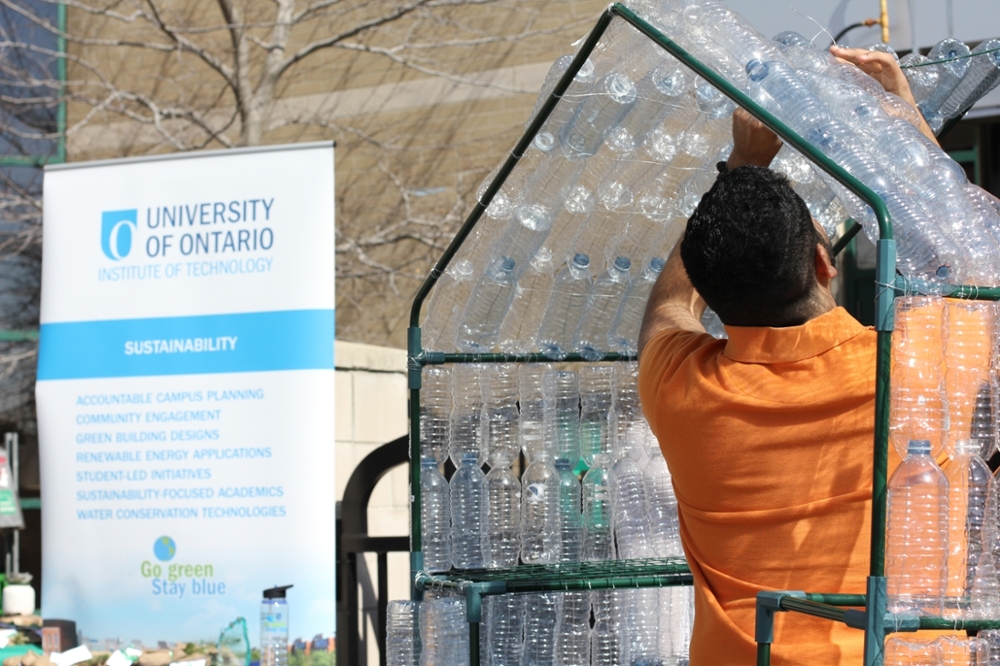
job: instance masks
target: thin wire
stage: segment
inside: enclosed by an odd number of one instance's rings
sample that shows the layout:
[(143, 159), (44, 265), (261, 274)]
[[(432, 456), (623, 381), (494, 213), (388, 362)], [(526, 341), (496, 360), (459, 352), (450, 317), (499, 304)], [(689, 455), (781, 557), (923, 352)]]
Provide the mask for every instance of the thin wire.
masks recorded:
[(950, 58), (922, 63), (902, 65), (901, 68), (904, 69), (923, 67), (938, 64), (946, 63), (962, 59), (966, 59), (1000, 51), (1000, 47), (999, 47), (988, 50), (974, 53), (967, 55), (957, 56)]

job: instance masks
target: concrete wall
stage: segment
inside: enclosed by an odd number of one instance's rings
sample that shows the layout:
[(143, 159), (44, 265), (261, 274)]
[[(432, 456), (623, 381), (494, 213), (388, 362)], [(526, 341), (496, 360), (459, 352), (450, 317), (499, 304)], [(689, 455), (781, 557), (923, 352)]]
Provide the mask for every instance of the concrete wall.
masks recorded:
[[(337, 340), (335, 347), (336, 388), (336, 495), (339, 502), (350, 477), (358, 463), (371, 452), (383, 444), (407, 433), (406, 353), (402, 350)], [(374, 536), (395, 536), (408, 534), (408, 470), (405, 464), (389, 472), (377, 485), (370, 499), (368, 517), (370, 534)], [(376, 555), (365, 556), (366, 567), (359, 567), (359, 596), (363, 605), (361, 650), (367, 653), (367, 664), (377, 666), (378, 662), (374, 616), (376, 611), (377, 569)], [(390, 599), (409, 598), (408, 553), (389, 554), (388, 562)]]

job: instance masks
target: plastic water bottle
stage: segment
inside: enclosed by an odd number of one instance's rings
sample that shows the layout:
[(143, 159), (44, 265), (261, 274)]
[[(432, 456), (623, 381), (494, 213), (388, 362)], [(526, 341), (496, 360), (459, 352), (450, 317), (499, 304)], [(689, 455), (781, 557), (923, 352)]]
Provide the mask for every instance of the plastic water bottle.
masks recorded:
[(545, 308), (551, 295), (554, 278), (554, 268), (551, 251), (542, 246), (531, 261), (528, 269), (518, 281), (511, 306), (501, 325), (498, 342), (500, 351), (506, 353), (530, 353), (536, 351), (536, 342), (538, 330), (545, 313)]
[(524, 608), (524, 638), (521, 666), (551, 666), (555, 663), (557, 623), (559, 618), (562, 594), (548, 592), (544, 593), (532, 593), (525, 595)]
[(579, 377), (575, 372), (561, 371), (553, 371), (546, 374), (542, 380), (546, 395), (552, 402), (553, 408), (554, 456), (557, 461), (561, 458), (567, 460), (571, 468), (575, 466), (580, 457), (579, 426), (579, 404), (580, 396)]
[(593, 666), (620, 666), (623, 662), (623, 640), (619, 610), (616, 603), (616, 590), (596, 590), (591, 592), (591, 599), (594, 621), (591, 637), (591, 662)]
[(469, 637), (465, 599), (450, 597), (428, 600), (425, 595), (425, 601), (420, 604), (419, 614), (420, 618), (421, 666), (458, 666), (469, 663)]
[(579, 374), (580, 384), (580, 397), (579, 436), (581, 457), (588, 466), (592, 466), (596, 455), (611, 453), (611, 439), (609, 435), (609, 422), (612, 398), (613, 367), (607, 365), (587, 365), (582, 367)]
[(589, 665), (591, 661), (591, 629), (590, 625), (591, 611), (591, 604), (590, 593), (586, 591), (563, 592), (561, 600), (561, 611), (558, 624), (558, 631), (554, 664), (558, 666), (574, 666), (582, 664)]
[(986, 523), (987, 502), (992, 493), (992, 473), (986, 464), (979, 456), (979, 442), (967, 439), (957, 441), (946, 475), (949, 490), (948, 579), (945, 613), (952, 617), (969, 617), (980, 612), (985, 604), (997, 606), (998, 600), (974, 599), (974, 590), (979, 568), (990, 545), (983, 540)]
[(625, 589), (616, 591), (617, 602), (622, 623), (624, 662), (636, 666), (654, 666), (660, 663), (658, 635), (661, 609), (659, 607), (659, 590), (654, 588), (641, 588), (637, 589)]
[(455, 340), (476, 278), (473, 263), (467, 259), (461, 259), (450, 265), (433, 290), (428, 302), (427, 313), (422, 324), (422, 344), (425, 349), (433, 351), (454, 351)]
[(953, 92), (941, 106), (940, 115), (946, 119), (960, 115), (969, 109), (977, 101), (1000, 84), (1000, 40), (994, 39), (982, 41), (972, 52), (973, 56), (967, 72)]
[(462, 569), (482, 568), (485, 564), (484, 555), (485, 527), (487, 523), (487, 502), (486, 479), (474, 454), (465, 454), (450, 483), (452, 538), (452, 563), (455, 568)]
[(636, 353), (638, 334), (650, 292), (665, 264), (664, 260), (659, 257), (654, 257), (647, 264), (641, 276), (631, 281), (629, 289), (625, 292), (617, 319), (609, 334), (609, 344), (611, 349), (624, 353)]
[(488, 501), (487, 524), (487, 568), (511, 567), (516, 566), (520, 551), (521, 483), (508, 467), (499, 466), (491, 469), (486, 478)]
[(908, 634), (893, 634), (886, 637), (884, 645), (884, 666), (918, 666), (924, 664), (942, 665), (942, 656), (938, 643), (918, 640), (916, 636), (912, 636)]
[(515, 260), (509, 256), (503, 256), (498, 261), (494, 261), (477, 283), (470, 297), (457, 338), (457, 345), (460, 350), (473, 353), (491, 351), (495, 345), (500, 326), (511, 304), (516, 284), (515, 267)]
[(555, 561), (559, 546), (557, 527), (559, 491), (559, 476), (543, 457), (529, 465), (522, 476), (521, 549), (521, 559), (525, 564), (546, 563)]
[(482, 663), (494, 666), (520, 666), (522, 649), (522, 632), (524, 620), (524, 595), (515, 594), (483, 596), (484, 615), (488, 618), (486, 634), (486, 652), (488, 660)]
[(615, 388), (612, 406), (612, 416), (610, 424), (613, 436), (612, 446), (613, 450), (612, 458), (616, 461), (623, 456), (633, 456), (636, 460), (642, 455), (633, 448), (635, 436), (631, 432), (637, 424), (644, 422), (638, 396), (638, 370), (636, 362), (615, 364)]
[(927, 100), (932, 92), (936, 88), (940, 74), (939, 65), (925, 65), (931, 60), (926, 56), (916, 53), (910, 53), (900, 58), (900, 64), (907, 79), (915, 100), (919, 104)]
[(919, 104), (920, 110), (924, 115), (933, 129), (939, 129), (943, 122), (940, 114), (941, 106), (948, 98), (959, 84), (971, 65), (970, 61), (971, 49), (958, 39), (946, 38), (935, 45), (928, 54), (928, 59), (932, 61), (945, 60), (939, 66), (940, 73), (937, 85), (931, 93), (927, 100)]
[(285, 592), (293, 585), (278, 586), (264, 590), (261, 606), (261, 651), (260, 660), (261, 666), (288, 666), (289, 627), (289, 610)]
[(889, 610), (893, 612), (915, 612), (932, 615), (941, 615), (948, 576), (948, 483), (944, 474), (930, 455), (932, 445), (926, 440), (910, 440), (908, 447), (907, 456), (890, 478), (888, 486), (888, 517), (886, 547), (886, 573), (888, 581)]
[(670, 474), (665, 459), (660, 451), (656, 451), (650, 458), (646, 470), (648, 517), (651, 529), (650, 539), (653, 556), (658, 557), (683, 555), (680, 541), (677, 505)]
[(431, 457), (438, 465), (443, 464), (449, 453), (450, 419), (452, 408), (452, 376), (451, 369), (446, 367), (425, 367), (422, 372), (421, 411), (420, 419), (421, 457)]
[(453, 403), (450, 428), (449, 451), (452, 462), (457, 467), (461, 465), (464, 457), (469, 454), (475, 454), (478, 466), (486, 461), (486, 448), (484, 437), (482, 417), (484, 404), (482, 387), (485, 370), (484, 366), (477, 364), (455, 365), (452, 371), (453, 383), (452, 393)]
[(996, 311), (994, 303), (973, 301), (952, 303), (949, 299), (945, 307), (944, 358), (948, 360), (945, 364), (945, 392), (950, 426), (947, 430), (946, 445), (950, 452), (954, 448), (954, 440), (971, 438), (971, 429), (978, 397), (984, 389), (989, 389), (991, 381), (990, 360), (994, 344), (993, 340), (996, 323)]
[(563, 360), (573, 348), (577, 332), (584, 314), (587, 301), (591, 289), (592, 279), (589, 271), (590, 259), (588, 255), (578, 252), (556, 276), (551, 297), (539, 331), (538, 341), (540, 350), (545, 356), (554, 360)]
[(615, 478), (612, 471), (609, 455), (601, 453), (595, 456), (592, 465), (582, 481), (582, 508), (584, 532), (582, 558), (586, 561), (603, 561), (616, 559), (616, 551), (614, 537), (614, 512)]
[(421, 645), (419, 623), (419, 602), (404, 600), (393, 600), (388, 602), (386, 622), (386, 660), (387, 666), (420, 666)]
[(421, 528), (422, 550), (425, 570), (433, 572), (443, 572), (451, 569), (451, 545), (450, 538), (451, 524), (450, 487), (448, 482), (440, 472), (437, 462), (432, 457), (424, 457), (421, 461)]
[(614, 519), (618, 557), (623, 559), (648, 558), (652, 553), (649, 540), (650, 528), (647, 512), (647, 501), (644, 474), (634, 459), (628, 456), (622, 456), (615, 464), (613, 468), (615, 479)]
[(551, 410), (547, 409), (548, 402), (545, 395), (542, 381), (546, 373), (552, 370), (552, 366), (548, 364), (524, 364), (519, 368), (520, 428), (521, 449), (529, 464), (542, 459), (554, 462), (554, 442), (549, 440), (552, 431), (550, 427)]
[(616, 317), (624, 295), (631, 283), (629, 273), (631, 262), (627, 257), (619, 256), (607, 270), (595, 279), (587, 303), (584, 317), (577, 338), (577, 350), (588, 361), (596, 361), (603, 357), (608, 348), (608, 336)]
[(613, 72), (602, 77), (594, 87), (593, 93), (584, 101), (571, 125), (564, 128), (561, 141), (564, 154), (571, 158), (587, 157), (595, 154), (607, 135), (625, 116), (636, 102), (637, 96), (635, 86), (626, 74)]
[(943, 298), (938, 297), (913, 297), (897, 298), (896, 304), (890, 385), (890, 438), (900, 456), (905, 457), (909, 438), (929, 439), (932, 443), (932, 456), (939, 454), (944, 446), (942, 434), (947, 428), (943, 365), (943, 345), (942, 335), (944, 308)]
[(488, 374), (489, 386), (485, 403), (486, 441), (488, 456), (488, 462), (491, 467), (510, 467), (520, 451), (519, 414), (517, 407), (518, 391), (518, 377), (517, 366), (510, 364), (499, 364), (491, 367)]
[(556, 560), (562, 562), (571, 562), (580, 561), (582, 549), (583, 530), (581, 508), (581, 483), (573, 473), (569, 460), (565, 458), (556, 458), (555, 465), (559, 487), (557, 523), (559, 545)]
[[(593, 88), (595, 81), (595, 66), (589, 58), (580, 69), (532, 143), (543, 150), (552, 150), (558, 143), (565, 128), (570, 125)], [(562, 71), (554, 75), (552, 85), (554, 89), (559, 77), (568, 69), (572, 56), (564, 56), (565, 60), (559, 59), (553, 68), (562, 67)], [(544, 103), (551, 89), (546, 93), (544, 87), (532, 114), (533, 118)]]

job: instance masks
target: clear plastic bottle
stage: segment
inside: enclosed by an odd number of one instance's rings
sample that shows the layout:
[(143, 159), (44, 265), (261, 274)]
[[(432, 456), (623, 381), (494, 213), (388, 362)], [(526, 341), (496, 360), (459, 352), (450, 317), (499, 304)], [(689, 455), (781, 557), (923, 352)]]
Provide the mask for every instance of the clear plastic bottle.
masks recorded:
[(571, 468), (575, 466), (580, 457), (579, 424), (579, 406), (580, 394), (579, 377), (575, 372), (563, 371), (553, 371), (546, 374), (543, 379), (544, 390), (553, 407), (554, 455), (555, 460), (562, 458), (567, 460)]
[(680, 542), (677, 503), (669, 471), (665, 459), (658, 449), (651, 456), (646, 468), (648, 515), (651, 529), (650, 538), (653, 557), (679, 556), (683, 554)]
[(647, 558), (653, 555), (649, 539), (650, 529), (647, 506), (645, 479), (642, 471), (637, 462), (628, 456), (623, 456), (615, 464), (613, 468), (615, 478), (614, 519), (618, 558), (623, 559)]
[(486, 461), (485, 435), (482, 421), (483, 409), (483, 376), (485, 372), (484, 366), (477, 364), (464, 364), (455, 366), (452, 370), (452, 393), (453, 405), (451, 417), (449, 445), (450, 458), (456, 467), (461, 466), (463, 457), (470, 453), (476, 456), (478, 466)]
[(552, 666), (555, 662), (557, 624), (561, 609), (561, 593), (530, 593), (525, 595), (524, 608), (524, 637), (521, 666)]
[(582, 367), (579, 374), (580, 384), (580, 397), (579, 436), (581, 457), (588, 466), (593, 465), (595, 457), (602, 453), (611, 454), (611, 440), (609, 432), (609, 422), (612, 399), (613, 367), (609, 365), (587, 365)]
[(591, 628), (590, 624), (591, 612), (591, 604), (590, 593), (586, 591), (563, 592), (560, 602), (561, 607), (556, 643), (555, 666), (566, 666), (589, 665), (591, 661)]
[(665, 264), (664, 260), (659, 257), (653, 257), (647, 264), (641, 276), (631, 281), (630, 287), (623, 296), (621, 308), (616, 321), (609, 334), (609, 345), (612, 350), (624, 353), (635, 353), (637, 349), (637, 341), (639, 330), (650, 292)]
[(429, 599), (425, 595), (425, 601), (420, 604), (419, 614), (421, 646), (421, 666), (460, 666), (469, 662), (469, 635), (466, 614), (466, 604), (464, 599), (453, 597)]
[(528, 466), (522, 477), (521, 548), (521, 559), (525, 564), (546, 563), (555, 561), (559, 545), (557, 527), (559, 490), (559, 477), (554, 468), (543, 458), (539, 458)]
[(900, 58), (900, 64), (907, 79), (915, 100), (919, 104), (926, 101), (936, 86), (940, 75), (939, 65), (926, 65), (931, 60), (926, 56), (912, 52)]
[(261, 606), (261, 651), (260, 660), (261, 666), (288, 666), (289, 626), (289, 610), (285, 592), (293, 585), (275, 587), (264, 590)]
[(456, 341), (458, 349), (470, 353), (491, 351), (495, 346), (500, 326), (513, 300), (516, 283), (515, 260), (509, 256), (503, 256), (498, 261), (494, 261), (476, 284), (463, 317)]
[(973, 56), (967, 72), (953, 92), (941, 106), (940, 115), (946, 119), (960, 115), (969, 109), (977, 101), (1000, 84), (1000, 39), (989, 39), (982, 42), (972, 50)]
[(486, 539), (485, 529), (487, 522), (487, 499), (486, 478), (477, 461), (475, 454), (465, 454), (451, 479), (450, 486), (452, 537), (452, 564), (454, 568), (461, 569), (481, 568), (485, 565), (484, 548)]
[[(546, 150), (552, 150), (558, 143), (565, 128), (571, 124), (582, 104), (594, 87), (595, 79), (595, 66), (589, 58), (580, 69), (533, 141), (534, 145)], [(559, 78), (569, 67), (572, 56), (564, 56), (553, 65), (553, 69), (563, 67), (562, 71), (555, 75), (552, 84), (553, 89)], [(532, 113), (532, 118), (538, 113), (551, 91), (543, 88)]]
[(547, 441), (551, 433), (550, 421), (552, 417), (544, 391), (542, 382), (546, 373), (552, 370), (552, 366), (548, 364), (523, 364), (519, 369), (520, 438), (522, 451), (529, 464), (544, 459), (550, 462), (554, 461), (554, 442)]
[(521, 353), (525, 354), (536, 351), (537, 334), (551, 293), (554, 279), (554, 268), (551, 251), (542, 246), (532, 260), (528, 269), (519, 280), (511, 306), (501, 325), (498, 340), (498, 345), (501, 352), (514, 354)]
[(420, 666), (421, 645), (420, 640), (419, 617), (419, 610), (420, 602), (405, 600), (391, 600), (387, 606), (386, 631), (386, 660), (387, 666)]
[(968, 46), (959, 40), (951, 38), (947, 38), (937, 43), (928, 54), (928, 60), (933, 61), (945, 61), (939, 64), (940, 75), (936, 86), (925, 101), (918, 103), (920, 110), (928, 121), (932, 129), (938, 130), (943, 123), (940, 113), (941, 106), (957, 87), (967, 72), (971, 64), (969, 56), (971, 52)]
[(484, 616), (488, 618), (486, 634), (486, 653), (487, 659), (482, 662), (491, 666), (520, 666), (522, 649), (522, 632), (524, 620), (524, 595), (515, 594), (483, 596)]
[(998, 606), (998, 600), (977, 598), (986, 590), (976, 588), (977, 577), (986, 572), (980, 570), (981, 565), (992, 569), (989, 543), (983, 538), (987, 529), (987, 504), (992, 494), (992, 472), (979, 455), (979, 442), (965, 439), (957, 442), (946, 472), (949, 487), (948, 582), (944, 612), (950, 617), (967, 618), (979, 615), (986, 606)]
[(617, 126), (635, 104), (637, 97), (635, 86), (627, 75), (619, 72), (612, 72), (602, 77), (594, 87), (593, 93), (585, 99), (571, 125), (566, 126), (563, 130), (561, 141), (563, 152), (567, 157), (576, 158), (587, 157), (595, 154), (610, 131)]
[(947, 430), (944, 374), (943, 341), (942, 337), (944, 310), (943, 298), (938, 297), (909, 296), (896, 299), (895, 326), (892, 342), (892, 357), (890, 387), (890, 438), (901, 458), (905, 456), (909, 439), (929, 439), (932, 443), (932, 457), (940, 454), (944, 446), (942, 433)]
[(473, 262), (468, 259), (462, 259), (455, 262), (447, 269), (432, 292), (428, 301), (427, 312), (422, 324), (422, 344), (424, 349), (434, 351), (453, 351), (460, 324), (476, 279)]
[(421, 526), (422, 552), (424, 560), (424, 569), (431, 572), (443, 572), (451, 569), (451, 524), (450, 487), (448, 482), (440, 472), (437, 462), (432, 457), (423, 457), (421, 461)]
[(949, 425), (946, 435), (946, 448), (950, 453), (956, 440), (971, 438), (971, 430), (974, 419), (977, 399), (984, 389), (989, 390), (991, 379), (991, 358), (993, 354), (996, 322), (996, 308), (994, 303), (977, 301), (953, 302), (947, 298), (944, 319), (944, 347), (943, 356), (946, 360), (944, 378)]
[(577, 350), (587, 361), (598, 361), (608, 350), (608, 336), (613, 325), (624, 295), (631, 283), (629, 274), (631, 262), (627, 257), (619, 256), (608, 269), (595, 279), (586, 306), (585, 312), (577, 337)]
[(908, 634), (893, 634), (886, 637), (884, 645), (884, 666), (921, 666), (925, 665), (942, 666), (942, 656), (938, 644), (926, 639), (920, 641), (920, 637)]
[(887, 592), (890, 612), (913, 612), (937, 616), (942, 613), (948, 574), (948, 483), (943, 472), (931, 456), (931, 443), (927, 440), (911, 440), (908, 445), (907, 456), (893, 474), (888, 482), (886, 556)]
[(485, 403), (486, 440), (488, 464), (492, 467), (509, 467), (517, 457), (521, 446), (519, 422), (519, 414), (517, 406), (518, 394), (518, 370), (515, 364), (498, 364), (490, 367), (488, 374), (489, 386)]
[(621, 629), (621, 618), (616, 602), (616, 590), (596, 590), (591, 592), (591, 601), (594, 619), (594, 623), (591, 635), (591, 665), (596, 666), (622, 666), (623, 638)]
[(451, 369), (447, 367), (425, 367), (422, 372), (420, 431), (421, 437), (421, 457), (431, 457), (438, 465), (443, 464), (449, 455), (450, 419), (452, 408), (452, 376)]
[(624, 662), (636, 666), (654, 666), (659, 663), (659, 644), (658, 637), (660, 613), (659, 602), (659, 590), (654, 588), (640, 588), (638, 589), (625, 589), (616, 591), (617, 602), (622, 625)]
[(581, 483), (573, 473), (569, 460), (565, 458), (557, 458), (555, 462), (555, 468), (558, 476), (559, 492), (557, 525), (559, 546), (556, 560), (562, 562), (571, 562), (580, 561), (582, 548), (583, 532), (581, 505)]
[(610, 425), (613, 435), (612, 448), (613, 452), (612, 459), (616, 461), (623, 456), (633, 456), (636, 460), (642, 455), (634, 449), (637, 426), (645, 426), (638, 397), (638, 367), (635, 362), (614, 364), (615, 386)]
[(940, 654), (940, 665), (945, 666), (986, 666), (990, 659), (988, 643), (983, 638), (952, 635), (944, 635), (935, 639), (934, 643)]
[(584, 313), (592, 282), (589, 256), (578, 252), (556, 276), (551, 297), (539, 331), (538, 339), (539, 349), (545, 356), (554, 360), (563, 360), (571, 352)]
[(488, 501), (486, 540), (487, 538), (487, 556), (486, 566), (491, 569), (516, 566), (520, 552), (521, 483), (508, 467), (499, 466), (491, 469), (486, 478)]
[(582, 483), (582, 511), (584, 532), (582, 558), (586, 561), (603, 561), (616, 559), (616, 551), (614, 537), (614, 511), (615, 479), (611, 466), (610, 457), (606, 454), (597, 454)]

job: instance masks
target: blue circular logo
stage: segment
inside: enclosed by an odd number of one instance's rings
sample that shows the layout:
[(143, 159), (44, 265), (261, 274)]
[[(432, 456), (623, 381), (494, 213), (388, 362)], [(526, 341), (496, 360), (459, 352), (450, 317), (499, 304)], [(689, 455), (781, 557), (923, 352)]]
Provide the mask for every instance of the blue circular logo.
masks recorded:
[(154, 543), (154, 555), (161, 561), (165, 562), (171, 560), (176, 553), (176, 545), (172, 538), (164, 536), (157, 539)]

